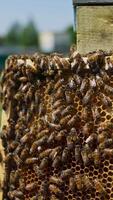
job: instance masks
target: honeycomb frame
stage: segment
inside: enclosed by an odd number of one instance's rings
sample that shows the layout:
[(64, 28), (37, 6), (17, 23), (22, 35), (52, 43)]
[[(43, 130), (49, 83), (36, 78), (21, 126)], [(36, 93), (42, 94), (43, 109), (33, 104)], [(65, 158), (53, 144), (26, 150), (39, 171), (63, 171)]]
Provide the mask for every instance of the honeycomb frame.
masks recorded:
[(65, 58), (58, 54), (44, 55), (39, 54), (29, 55), (11, 56), (7, 59), (6, 66), (2, 76), (2, 95), (3, 109), (9, 113), (8, 125), (3, 127), (2, 134), (2, 142), (5, 149), (5, 174), (3, 190), (3, 199), (22, 200), (56, 200), (60, 199), (69, 200), (113, 200), (113, 120), (113, 55), (108, 55), (102, 51), (95, 52), (87, 54), (86, 59), (75, 51), (70, 54), (69, 58)]

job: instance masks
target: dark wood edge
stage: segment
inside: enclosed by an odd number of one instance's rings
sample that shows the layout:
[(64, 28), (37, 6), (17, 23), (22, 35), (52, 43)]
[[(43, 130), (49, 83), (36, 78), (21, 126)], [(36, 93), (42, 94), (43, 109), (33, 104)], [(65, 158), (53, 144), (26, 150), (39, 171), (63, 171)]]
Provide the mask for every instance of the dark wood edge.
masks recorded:
[(113, 1), (111, 2), (112, 1), (107, 1), (99, 2), (95, 0), (96, 1), (92, 2), (89, 0), (89, 2), (85, 2), (86, 1), (84, 0), (84, 2), (78, 1), (80, 0), (73, 0), (73, 5), (76, 6), (92, 6), (90, 5), (97, 6), (108, 6), (113, 5)]

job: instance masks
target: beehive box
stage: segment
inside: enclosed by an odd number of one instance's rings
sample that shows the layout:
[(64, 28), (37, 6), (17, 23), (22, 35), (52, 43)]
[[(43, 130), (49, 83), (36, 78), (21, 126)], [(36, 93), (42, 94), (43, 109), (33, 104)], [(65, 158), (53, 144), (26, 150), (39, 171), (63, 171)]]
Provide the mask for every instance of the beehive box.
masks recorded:
[(56, 200), (60, 199), (69, 200), (105, 200), (113, 200), (113, 109), (113, 55), (106, 55), (102, 50), (94, 53), (89, 54), (84, 59), (78, 52), (71, 52), (69, 58), (65, 58), (58, 54), (52, 54), (48, 56), (37, 54), (31, 56), (27, 55), (13, 56), (9, 57), (6, 63), (6, 68), (2, 77), (2, 85), (3, 107), (5, 111), (8, 111), (8, 125), (3, 127), (2, 136), (3, 145), (5, 148), (5, 175), (3, 191), (3, 199), (28, 200)]
[(107, 51), (113, 50), (112, 48), (113, 44), (113, 14), (112, 16), (113, 10), (113, 0), (73, 0), (74, 9), (75, 13), (75, 23), (77, 35), (77, 49), (80, 53), (85, 54), (88, 52), (93, 51), (100, 49), (104, 49), (102, 50), (109, 52)]

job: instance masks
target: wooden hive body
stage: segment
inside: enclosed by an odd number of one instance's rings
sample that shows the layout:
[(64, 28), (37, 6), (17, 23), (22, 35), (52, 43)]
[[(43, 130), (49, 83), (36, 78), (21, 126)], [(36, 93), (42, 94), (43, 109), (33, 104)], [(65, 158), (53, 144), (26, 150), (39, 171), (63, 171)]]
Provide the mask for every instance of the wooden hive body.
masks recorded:
[(102, 50), (109, 52), (111, 49), (112, 51), (113, 41), (113, 14), (112, 16), (113, 10), (113, 1), (111, 0), (112, 1), (107, 0), (105, 1), (99, 0), (101, 1), (94, 0), (96, 1), (88, 0), (89, 1), (83, 0), (77, 0), (79, 1), (73, 0), (75, 15), (75, 23), (77, 34), (77, 49), (80, 53), (85, 54), (88, 52), (93, 51), (100, 49), (104, 49)]

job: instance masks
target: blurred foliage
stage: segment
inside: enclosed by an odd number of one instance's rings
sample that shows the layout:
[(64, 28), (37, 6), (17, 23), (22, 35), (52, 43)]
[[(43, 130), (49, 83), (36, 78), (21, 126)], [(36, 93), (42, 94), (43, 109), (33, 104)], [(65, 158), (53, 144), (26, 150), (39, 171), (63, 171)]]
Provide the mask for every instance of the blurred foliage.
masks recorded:
[(72, 44), (76, 43), (76, 33), (73, 28), (73, 26), (69, 26), (66, 30), (67, 33), (69, 34), (71, 43)]
[(4, 37), (0, 36), (0, 44), (1, 46), (4, 45), (5, 41), (4, 42)]
[(22, 28), (20, 24), (18, 23), (14, 23), (9, 30), (4, 39), (6, 45), (18, 45), (20, 42), (20, 33)]
[(22, 25), (18, 23), (14, 23), (11, 27), (8, 32), (4, 37), (3, 39), (2, 37), (2, 42), (0, 39), (0, 44), (2, 44), (2, 43), (6, 45), (21, 45), (26, 47), (31, 46), (39, 46), (39, 37), (38, 37), (39, 35), (37, 30), (33, 21), (31, 21), (23, 27)]
[(30, 21), (23, 29), (21, 32), (20, 39), (20, 41), (21, 45), (26, 46), (39, 46), (39, 40), (38, 35), (39, 37), (38, 32), (39, 31), (37, 31), (33, 22), (34, 21)]
[[(39, 36), (39, 32), (36, 27), (34, 22), (31, 20), (24, 26), (20, 24), (17, 22), (12, 25), (9, 29), (6, 35), (0, 37), (0, 44), (1, 46), (4, 45), (8, 46), (13, 45), (20, 45), (25, 47), (36, 46), (34, 47), (39, 47), (40, 45)], [(73, 27), (74, 26), (70, 26), (64, 31), (69, 35), (70, 39), (70, 46), (76, 43), (76, 32), (74, 32)]]

